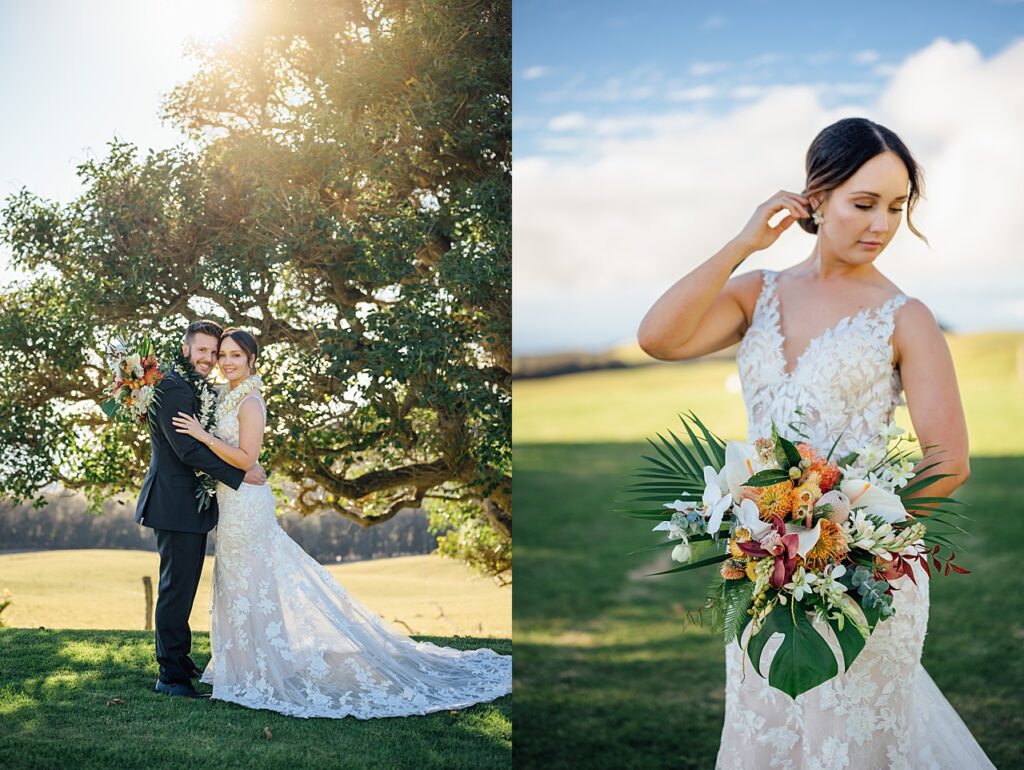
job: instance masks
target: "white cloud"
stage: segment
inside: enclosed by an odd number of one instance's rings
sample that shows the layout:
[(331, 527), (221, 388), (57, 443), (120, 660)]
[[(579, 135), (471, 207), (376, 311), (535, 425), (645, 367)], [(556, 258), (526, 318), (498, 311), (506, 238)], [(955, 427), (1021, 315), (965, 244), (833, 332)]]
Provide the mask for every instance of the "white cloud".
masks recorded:
[[(629, 339), (645, 309), (673, 281), (708, 257), (742, 227), (756, 206), (780, 188), (802, 190), (804, 154), (811, 139), (823, 127), (842, 117), (861, 114), (885, 124), (901, 135), (926, 170), (926, 197), (915, 215), (916, 225), (930, 238), (930, 250), (904, 229), (880, 260), (879, 267), (910, 294), (923, 298), (940, 318), (960, 328), (1021, 326), (1020, 297), (1024, 295), (1024, 266), (1019, 243), (1020, 179), (1024, 178), (1024, 92), (1019, 87), (1019, 73), (1024, 70), (1024, 39), (985, 60), (971, 44), (938, 40), (900, 63), (878, 97), (862, 107), (831, 107), (822, 99), (828, 84), (767, 88), (722, 116), (693, 109), (660, 116), (627, 112), (592, 124), (581, 136), (588, 153), (565, 159), (517, 158), (514, 167), (514, 287), (516, 302), (530, 303), (531, 314), (514, 316), (518, 348), (531, 344), (531, 329), (556, 339), (565, 314), (573, 314), (574, 337), (563, 344), (598, 344), (583, 337), (589, 319), (595, 328), (620, 330), (619, 339)], [(784, 267), (807, 256), (813, 238), (794, 227), (771, 249), (754, 255), (743, 268)], [(851, 96), (864, 93), (864, 84), (846, 83), (837, 92)]]
[(569, 112), (553, 117), (548, 124), (549, 130), (559, 132), (580, 130), (588, 126), (588, 121), (585, 115), (580, 112)]
[(729, 93), (730, 97), (737, 100), (746, 100), (760, 97), (768, 90), (764, 87), (751, 85), (743, 85), (732, 88)]
[(705, 62), (696, 62), (689, 67), (689, 73), (695, 77), (703, 77), (709, 75), (715, 74), (729, 70), (732, 66), (729, 62), (717, 61), (709, 61)]
[(670, 101), (698, 101), (713, 98), (717, 95), (717, 90), (715, 87), (706, 85), (689, 88), (677, 89), (671, 91), (666, 94), (666, 98)]
[(524, 69), (522, 73), (522, 78), (525, 80), (534, 80), (542, 78), (550, 73), (550, 69), (544, 66), (536, 65)]
[(749, 59), (745, 62), (746, 66), (753, 68), (757, 68), (767, 66), (782, 61), (784, 57), (781, 54), (772, 52), (761, 54)]
[(867, 49), (855, 53), (852, 58), (855, 63), (862, 64), (871, 64), (880, 60), (880, 54), (876, 51), (871, 49)]
[(725, 23), (725, 17), (719, 15), (715, 15), (707, 18), (702, 24), (702, 28), (707, 29), (714, 29), (722, 27)]

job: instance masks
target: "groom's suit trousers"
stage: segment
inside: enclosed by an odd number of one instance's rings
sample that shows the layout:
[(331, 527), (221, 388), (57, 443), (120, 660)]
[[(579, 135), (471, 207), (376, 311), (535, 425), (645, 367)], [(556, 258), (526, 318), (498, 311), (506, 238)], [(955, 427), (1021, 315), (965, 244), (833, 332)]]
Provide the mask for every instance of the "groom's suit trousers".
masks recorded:
[(160, 680), (169, 683), (190, 683), (188, 667), (191, 648), (191, 632), (188, 622), (191, 613), (205, 558), (207, 534), (154, 529), (160, 560), (159, 592), (155, 610), (156, 655), (160, 670)]

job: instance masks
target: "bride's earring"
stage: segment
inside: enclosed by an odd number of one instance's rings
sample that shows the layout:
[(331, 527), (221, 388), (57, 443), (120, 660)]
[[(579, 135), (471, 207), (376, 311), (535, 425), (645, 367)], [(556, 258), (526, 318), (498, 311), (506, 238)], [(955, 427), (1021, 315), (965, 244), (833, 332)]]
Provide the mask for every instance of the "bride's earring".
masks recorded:
[(813, 223), (819, 227), (825, 223), (825, 219), (819, 210), (815, 210), (812, 214), (812, 219)]

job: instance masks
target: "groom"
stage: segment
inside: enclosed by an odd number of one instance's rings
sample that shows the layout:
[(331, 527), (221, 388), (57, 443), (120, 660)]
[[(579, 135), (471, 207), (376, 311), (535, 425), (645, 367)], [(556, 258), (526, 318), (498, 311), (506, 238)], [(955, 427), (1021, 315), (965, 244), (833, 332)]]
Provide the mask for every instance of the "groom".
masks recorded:
[[(210, 449), (187, 434), (177, 432), (171, 420), (178, 412), (200, 414), (200, 400), (191, 383), (172, 370), (158, 384), (159, 403), (149, 421), (152, 449), (151, 462), (143, 483), (136, 511), (136, 522), (154, 530), (160, 559), (159, 593), (155, 611), (156, 655), (160, 671), (154, 690), (164, 694), (202, 698), (190, 681), (201, 673), (189, 656), (191, 649), (191, 632), (188, 624), (203, 566), (208, 532), (216, 526), (218, 517), (216, 496), (205, 511), (199, 511), (196, 496), (197, 479), (194, 470), (200, 470), (236, 489), (244, 482), (259, 485), (266, 482), (266, 474), (258, 464), (246, 473), (222, 461)], [(212, 321), (200, 320), (190, 324), (183, 339), (182, 354), (200, 376), (207, 377), (216, 363), (222, 328)]]

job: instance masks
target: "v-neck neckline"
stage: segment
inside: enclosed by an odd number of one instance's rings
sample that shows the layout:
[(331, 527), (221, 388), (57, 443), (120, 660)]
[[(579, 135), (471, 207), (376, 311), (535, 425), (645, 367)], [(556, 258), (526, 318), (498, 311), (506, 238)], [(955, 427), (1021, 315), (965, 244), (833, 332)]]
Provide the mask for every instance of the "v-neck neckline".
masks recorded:
[(778, 292), (778, 273), (774, 271), (771, 275), (771, 287), (767, 285), (769, 280), (766, 275), (763, 279), (765, 284), (761, 290), (769, 289), (770, 293), (769, 301), (773, 301), (775, 305), (775, 313), (773, 314), (774, 328), (778, 341), (777, 349), (781, 365), (783, 379), (791, 379), (801, 367), (804, 360), (819, 341), (833, 335), (839, 327), (845, 324), (851, 324), (860, 317), (873, 312), (881, 316), (882, 312), (890, 304), (905, 296), (901, 293), (891, 297), (880, 305), (866, 307), (855, 313), (848, 314), (844, 316), (818, 334), (810, 338), (804, 348), (796, 358), (791, 367), (786, 357), (785, 349), (786, 337), (783, 332), (782, 321), (782, 308), (781, 299)]

